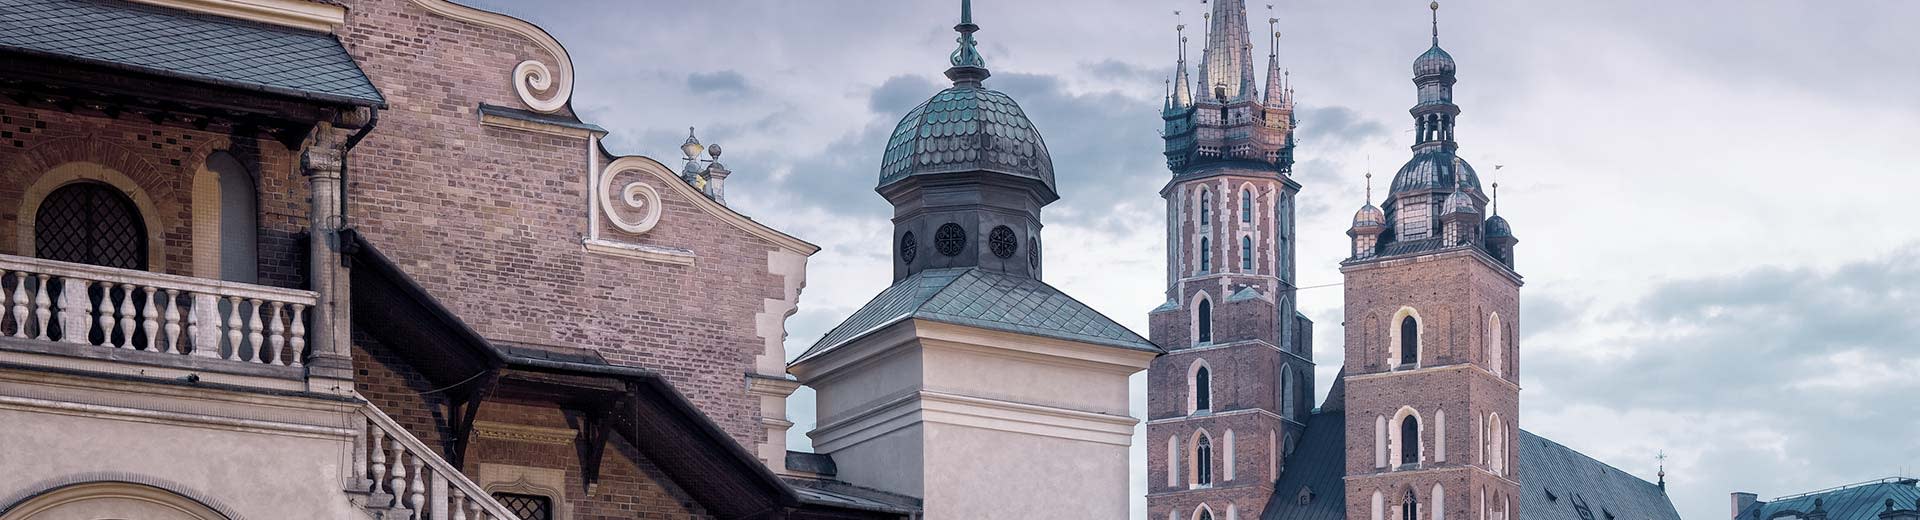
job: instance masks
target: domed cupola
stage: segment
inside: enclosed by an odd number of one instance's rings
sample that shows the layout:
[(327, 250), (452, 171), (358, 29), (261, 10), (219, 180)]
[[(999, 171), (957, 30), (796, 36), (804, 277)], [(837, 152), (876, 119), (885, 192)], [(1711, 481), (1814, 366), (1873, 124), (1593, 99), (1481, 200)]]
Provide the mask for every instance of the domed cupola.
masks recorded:
[(944, 74), (955, 83), (914, 108), (897, 124), (884, 153), (879, 182), (880, 189), (914, 176), (966, 172), (987, 172), (1040, 181), (1049, 201), (1057, 199), (1053, 167), (1049, 153), (1040, 134), (1015, 101), (1004, 93), (983, 87), (983, 81), (990, 75), (971, 35), (979, 28), (970, 21), (970, 11), (955, 29), (960, 32), (959, 46), (950, 57), (951, 67)]
[(1429, 147), (1418, 149), (1408, 162), (1403, 165), (1393, 179), (1388, 196), (1390, 200), (1401, 194), (1430, 190), (1452, 190), (1457, 184), (1477, 191), (1481, 187), (1477, 174), (1471, 165), (1451, 151), (1443, 148)]
[(1416, 77), (1420, 76), (1441, 75), (1453, 75), (1456, 71), (1456, 63), (1449, 53), (1440, 47), (1436, 41), (1430, 49), (1416, 59), (1413, 64), (1413, 71)]
[(963, 0), (961, 22), (953, 28), (960, 33), (946, 73), (954, 84), (915, 107), (898, 123), (884, 153), (876, 190), (894, 206), (895, 281), (932, 269), (976, 268), (1000, 274), (1037, 278), (1041, 270), (1040, 209), (1058, 199), (1051, 157), (1038, 131), (1013, 99), (982, 84), (991, 75), (978, 51), (974, 35), (979, 29), (971, 20), (971, 2)]
[(1386, 222), (1384, 212), (1375, 205), (1368, 203), (1358, 210), (1355, 214), (1352, 221), (1352, 227), (1356, 229), (1377, 226), (1382, 226)]

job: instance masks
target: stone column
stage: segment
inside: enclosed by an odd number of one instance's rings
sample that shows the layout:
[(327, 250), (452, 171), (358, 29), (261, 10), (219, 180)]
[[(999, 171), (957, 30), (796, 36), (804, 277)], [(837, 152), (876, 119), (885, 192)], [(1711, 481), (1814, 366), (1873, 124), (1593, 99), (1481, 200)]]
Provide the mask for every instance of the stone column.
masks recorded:
[(341, 241), (342, 219), (341, 208), (344, 144), (355, 128), (365, 125), (370, 115), (367, 108), (341, 115), (336, 121), (319, 123), (313, 130), (302, 153), (302, 172), (308, 181), (310, 197), (309, 230), (309, 278), (311, 287), (317, 294), (317, 303), (310, 314), (313, 325), (308, 332), (310, 357), (308, 364), (309, 390), (345, 394), (352, 391), (350, 277), (341, 260), (345, 245)]

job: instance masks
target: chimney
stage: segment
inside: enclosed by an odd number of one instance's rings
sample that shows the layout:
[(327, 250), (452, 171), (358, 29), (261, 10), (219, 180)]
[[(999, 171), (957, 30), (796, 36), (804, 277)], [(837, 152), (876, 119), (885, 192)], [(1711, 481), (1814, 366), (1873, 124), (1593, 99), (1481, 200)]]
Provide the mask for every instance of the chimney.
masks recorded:
[(1740, 514), (1748, 508), (1753, 506), (1758, 502), (1756, 493), (1746, 492), (1733, 492), (1731, 495), (1731, 504), (1732, 510), (1730, 518), (1737, 518)]

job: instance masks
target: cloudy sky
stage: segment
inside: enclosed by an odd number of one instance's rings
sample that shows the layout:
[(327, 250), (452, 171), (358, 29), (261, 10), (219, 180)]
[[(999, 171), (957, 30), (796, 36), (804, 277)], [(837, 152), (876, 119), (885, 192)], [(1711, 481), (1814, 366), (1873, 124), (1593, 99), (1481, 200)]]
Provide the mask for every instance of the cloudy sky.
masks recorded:
[[(1657, 451), (1666, 451), (1672, 501), (1688, 519), (1725, 517), (1730, 490), (1777, 496), (1901, 473), (1920, 474), (1920, 275), (1920, 228), (1911, 209), (1920, 190), (1920, 70), (1917, 2), (1755, 0), (1561, 2), (1448, 0), (1441, 11), (1441, 42), (1459, 61), (1460, 153), (1502, 185), (1501, 213), (1514, 223), (1523, 276), (1523, 427), (1652, 481)], [(614, 151), (670, 159), (689, 125), (728, 150), (730, 200), (748, 215), (820, 245), (787, 349), (797, 353), (888, 284), (888, 206), (873, 191), (885, 136), (902, 114), (942, 87), (958, 2), (878, 0), (678, 2), (471, 0), (543, 25), (570, 48), (579, 73), (574, 107), (589, 121), (609, 128)], [(1021, 102), (1054, 153), (1062, 200), (1046, 209), (1048, 281), (1143, 333), (1146, 313), (1163, 299), (1161, 186), (1167, 178), (1156, 133), (1164, 79), (1173, 70), (1175, 9), (1198, 28), (1199, 0), (980, 0), (975, 7), (983, 53), (995, 75), (986, 83)], [(1300, 99), (1300, 278), (1304, 286), (1338, 283), (1348, 217), (1362, 202), (1362, 173), (1392, 174), (1409, 154), (1410, 61), (1428, 46), (1426, 0), (1282, 2), (1274, 6), (1284, 37), (1279, 51)], [(1339, 289), (1303, 290), (1301, 309), (1315, 321), (1322, 396), (1342, 358)], [(810, 396), (794, 399), (796, 446), (812, 421)], [(1251, 19), (1264, 20), (1265, 1), (1253, 0)]]

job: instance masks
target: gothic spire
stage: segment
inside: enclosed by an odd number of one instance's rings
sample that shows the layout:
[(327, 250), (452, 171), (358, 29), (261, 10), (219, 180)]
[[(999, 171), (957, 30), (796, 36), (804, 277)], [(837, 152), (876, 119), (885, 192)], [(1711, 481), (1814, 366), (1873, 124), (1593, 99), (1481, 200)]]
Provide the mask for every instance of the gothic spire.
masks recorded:
[(1201, 64), (1202, 98), (1215, 101), (1236, 101), (1254, 98), (1256, 85), (1251, 54), (1252, 50), (1244, 0), (1214, 0), (1208, 19), (1207, 44)]
[(1270, 48), (1266, 90), (1263, 105), (1269, 107), (1278, 107), (1285, 103), (1285, 85), (1281, 82), (1282, 74), (1277, 61), (1277, 47), (1280, 34), (1277, 30), (1277, 17), (1272, 16), (1272, 5), (1268, 3), (1267, 7), (1269, 14), (1269, 32), (1271, 36), (1269, 44)]
[(958, 46), (950, 57), (951, 68), (946, 71), (947, 77), (955, 82), (956, 86), (968, 85), (977, 86), (990, 75), (983, 58), (979, 53), (973, 34), (980, 28), (973, 23), (971, 13), (971, 0), (961, 0), (961, 21), (954, 28), (960, 35), (956, 40)]
[[(1176, 24), (1176, 31), (1178, 38), (1178, 48), (1179, 56), (1177, 62), (1177, 70), (1174, 80), (1175, 85), (1172, 96), (1173, 108), (1185, 108), (1191, 106), (1193, 102), (1193, 97), (1187, 72), (1186, 53), (1187, 39), (1184, 35), (1185, 24)], [(1179, 11), (1175, 11), (1176, 17), (1181, 13)]]

